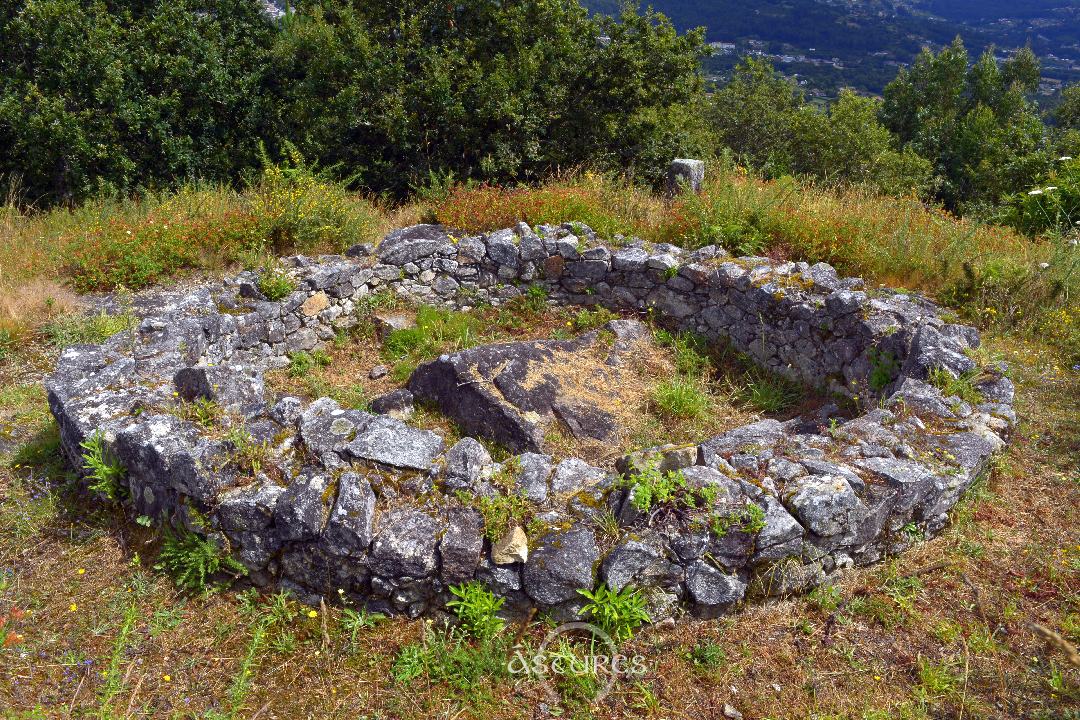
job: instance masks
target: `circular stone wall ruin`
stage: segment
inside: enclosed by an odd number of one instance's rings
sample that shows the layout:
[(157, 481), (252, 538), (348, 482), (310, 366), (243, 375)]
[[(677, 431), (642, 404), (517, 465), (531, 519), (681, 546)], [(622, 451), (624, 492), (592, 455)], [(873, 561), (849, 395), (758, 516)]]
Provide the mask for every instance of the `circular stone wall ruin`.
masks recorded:
[[(81, 469), (84, 440), (97, 435), (124, 468), (129, 512), (208, 537), (247, 568), (246, 580), (259, 587), (283, 587), (312, 602), (342, 597), (375, 610), (416, 616), (445, 604), (448, 586), (476, 578), (507, 599), (507, 610), (525, 611), (534, 606), (566, 618), (581, 608), (580, 588), (636, 586), (647, 593), (654, 622), (682, 609), (712, 617), (751, 597), (791, 593), (819, 583), (846, 567), (871, 563), (943, 528), (947, 513), (1002, 446), (1014, 421), (1012, 385), (1001, 366), (978, 368), (967, 352), (980, 343), (976, 329), (942, 321), (934, 305), (913, 295), (865, 289), (860, 279), (840, 278), (831, 266), (729, 257), (715, 246), (693, 251), (617, 238), (618, 249), (603, 247), (589, 229), (579, 225), (521, 226), (480, 236), (457, 237), (424, 224), (391, 233), (378, 247), (356, 246), (343, 256), (283, 260), (298, 289), (278, 303), (263, 297), (253, 272), (193, 290), (164, 293), (141, 309), (138, 326), (99, 345), (68, 347), (46, 385), (67, 460)], [(356, 321), (364, 297), (388, 287), (419, 302), (464, 308), (514, 298), (532, 283), (546, 286), (551, 301), (650, 314), (660, 324), (729, 343), (772, 371), (811, 386), (856, 398), (865, 414), (828, 427), (798, 420), (757, 422), (693, 445), (646, 450), (618, 465), (628, 473), (634, 463), (681, 471), (689, 489), (710, 507), (639, 510), (626, 479), (575, 458), (560, 461), (531, 451), (497, 464), (472, 437), (447, 448), (442, 437), (389, 416), (344, 409), (326, 397), (306, 405), (295, 397), (267, 397), (261, 373), (287, 364), (286, 353), (314, 348)], [(461, 498), (489, 495), (496, 476), (514, 484), (536, 507), (537, 522), (490, 542), (481, 515)], [(176, 414), (178, 398), (212, 398), (267, 452), (256, 468), (237, 461), (236, 440)], [(944, 394), (926, 381), (934, 370), (971, 379), (983, 401), (975, 405)]]

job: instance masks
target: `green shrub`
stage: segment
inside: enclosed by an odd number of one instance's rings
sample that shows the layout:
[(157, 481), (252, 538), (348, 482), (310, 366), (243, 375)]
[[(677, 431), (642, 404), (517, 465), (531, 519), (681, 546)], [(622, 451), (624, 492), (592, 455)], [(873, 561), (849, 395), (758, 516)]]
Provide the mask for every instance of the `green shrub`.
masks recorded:
[(488, 588), (478, 581), (473, 581), (448, 588), (457, 599), (446, 603), (461, 621), (463, 627), (472, 635), (482, 641), (489, 641), (505, 627), (505, 623), (497, 614), (505, 602), (505, 598), (497, 598)]
[(868, 354), (870, 365), (870, 373), (868, 377), (869, 387), (876, 392), (880, 392), (895, 379), (900, 370), (898, 359), (894, 353), (871, 348)]
[(954, 376), (950, 371), (940, 368), (934, 368), (929, 371), (928, 382), (940, 390), (946, 397), (954, 396), (967, 403), (974, 405), (984, 402), (982, 394), (975, 387), (974, 382), (980, 374), (978, 370), (970, 371), (959, 376)]
[(759, 504), (750, 501), (742, 508), (732, 513), (726, 514), (713, 513), (710, 519), (709, 528), (717, 537), (723, 537), (734, 528), (749, 534), (756, 534), (765, 528), (765, 511)]
[(382, 221), (376, 207), (349, 194), (342, 183), (336, 181), (329, 170), (321, 170), (306, 161), (293, 145), (286, 143), (285, 157), (281, 163), (272, 163), (264, 152), (262, 172), (247, 194), (250, 199), (251, 213), (255, 217), (260, 236), (268, 241), (270, 250), (279, 255), (325, 251), (339, 253), (356, 243), (373, 239)]
[(186, 530), (174, 531), (166, 528), (163, 545), (155, 567), (165, 570), (171, 575), (178, 586), (186, 590), (199, 591), (209, 589), (206, 582), (217, 572), (229, 572), (235, 577), (247, 574), (246, 568), (216, 543), (195, 533)]
[(317, 349), (310, 352), (306, 351), (300, 351), (289, 353), (288, 373), (291, 377), (298, 378), (307, 376), (314, 369), (330, 366), (332, 359), (324, 350)]
[(288, 297), (296, 288), (295, 281), (289, 276), (285, 270), (279, 267), (273, 266), (264, 269), (258, 280), (258, 289), (268, 300), (276, 302)]
[(498, 493), (491, 495), (476, 495), (460, 490), (455, 494), (460, 501), (473, 507), (479, 512), (483, 520), (485, 537), (494, 542), (501, 538), (513, 525), (527, 526), (536, 510), (532, 502), (519, 492), (511, 490), (504, 493)]
[(655, 505), (674, 502), (678, 498), (679, 494), (687, 490), (687, 482), (681, 470), (662, 472), (658, 469), (658, 462), (654, 460), (642, 467), (636, 468), (632, 474), (622, 482), (631, 492), (631, 502), (636, 509), (645, 513)]
[(237, 427), (230, 430), (224, 437), (225, 442), (231, 446), (227, 459), (227, 464), (242, 474), (255, 478), (263, 469), (269, 457), (269, 446), (267, 442), (257, 443), (251, 434), (241, 427)]
[(580, 609), (579, 614), (587, 617), (617, 642), (622, 642), (631, 639), (635, 630), (643, 623), (652, 622), (646, 608), (646, 601), (638, 591), (628, 586), (615, 592), (602, 583), (595, 591), (580, 589), (576, 591), (590, 601)]
[(115, 502), (125, 499), (127, 491), (122, 483), (127, 471), (106, 446), (104, 435), (99, 431), (79, 444), (84, 451), (82, 455), (83, 465), (90, 483), (88, 487), (92, 491), (99, 493), (109, 500)]

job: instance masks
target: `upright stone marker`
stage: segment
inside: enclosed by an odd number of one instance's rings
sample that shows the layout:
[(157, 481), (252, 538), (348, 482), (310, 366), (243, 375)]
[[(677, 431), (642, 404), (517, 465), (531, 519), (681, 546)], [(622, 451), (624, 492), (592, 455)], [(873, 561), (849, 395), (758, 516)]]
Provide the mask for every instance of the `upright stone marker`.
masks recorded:
[(667, 188), (668, 194), (674, 196), (680, 194), (683, 184), (694, 192), (700, 192), (703, 184), (705, 172), (705, 163), (699, 160), (689, 159), (674, 159), (670, 165), (667, 182)]

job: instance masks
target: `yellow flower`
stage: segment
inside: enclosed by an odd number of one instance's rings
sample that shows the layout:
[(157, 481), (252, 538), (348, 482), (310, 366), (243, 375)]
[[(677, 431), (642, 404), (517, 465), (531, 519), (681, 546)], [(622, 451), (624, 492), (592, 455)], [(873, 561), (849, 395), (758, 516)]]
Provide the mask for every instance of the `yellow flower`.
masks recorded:
[(172, 677), (168, 674), (163, 674), (162, 678), (164, 682), (170, 682)]
[(318, 616), (318, 612), (314, 610), (310, 610), (308, 613), (308, 617), (311, 618), (315, 618)]
[(69, 607), (69, 611), (72, 612), (76, 612), (78, 608), (76, 603), (72, 603)]
[(86, 572), (84, 568), (78, 568), (77, 573), (78, 575), (82, 575)]

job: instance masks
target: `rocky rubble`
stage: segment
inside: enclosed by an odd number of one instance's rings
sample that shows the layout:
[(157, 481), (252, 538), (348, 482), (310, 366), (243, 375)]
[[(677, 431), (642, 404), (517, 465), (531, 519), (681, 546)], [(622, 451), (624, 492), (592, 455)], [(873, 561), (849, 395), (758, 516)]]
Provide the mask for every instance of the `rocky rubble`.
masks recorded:
[[(83, 443), (96, 436), (123, 466), (130, 510), (182, 531), (206, 534), (247, 568), (245, 583), (290, 589), (308, 601), (341, 596), (379, 610), (415, 616), (443, 606), (449, 585), (477, 578), (521, 611), (533, 605), (571, 616), (581, 600), (576, 590), (598, 585), (646, 587), (655, 621), (682, 608), (711, 618), (748, 598), (800, 591), (851, 565), (875, 562), (944, 527), (949, 510), (1003, 445), (1014, 422), (1013, 389), (1003, 366), (978, 368), (967, 352), (979, 344), (975, 329), (943, 322), (932, 304), (913, 295), (868, 291), (858, 279), (840, 278), (830, 266), (729, 257), (715, 246), (693, 251), (619, 238), (615, 249), (600, 245), (590, 229), (572, 224), (503, 230), (482, 236), (456, 237), (428, 224), (392, 232), (376, 250), (359, 246), (343, 256), (283, 260), (297, 290), (277, 303), (261, 295), (254, 272), (187, 292), (140, 299), (138, 326), (99, 345), (66, 348), (46, 386), (68, 462), (82, 470)], [(502, 303), (533, 283), (546, 287), (550, 301), (650, 313), (664, 326), (697, 332), (750, 354), (764, 367), (798, 381), (855, 398), (872, 411), (825, 429), (814, 422), (764, 420), (687, 447), (651, 448), (618, 464), (623, 476), (648, 465), (679, 475), (705, 506), (641, 508), (632, 481), (573, 458), (557, 462), (541, 453), (526, 413), (559, 412), (558, 397), (545, 394), (540, 411), (526, 392), (515, 413), (474, 425), (477, 431), (506, 440), (522, 454), (498, 464), (473, 437), (447, 447), (442, 437), (402, 421), (413, 400), (406, 392), (376, 404), (381, 414), (344, 409), (326, 397), (306, 405), (296, 398), (267, 397), (261, 373), (286, 364), (286, 353), (314, 348), (354, 322), (364, 297), (387, 288), (418, 301), (466, 309), (480, 302)], [(490, 347), (438, 359), (414, 378), (409, 391), (452, 407), (466, 396), (461, 367), (542, 364), (553, 343), (523, 348)], [(528, 529), (486, 528), (472, 500), (498, 494), (506, 481), (526, 498), (534, 518)], [(927, 381), (934, 369), (970, 379), (983, 400), (975, 404), (947, 396)], [(212, 400), (228, 412), (219, 428), (186, 419), (184, 402)], [(608, 510), (620, 523), (619, 538), (602, 540), (597, 525)], [(620, 341), (633, 342), (632, 322), (611, 328)]]

